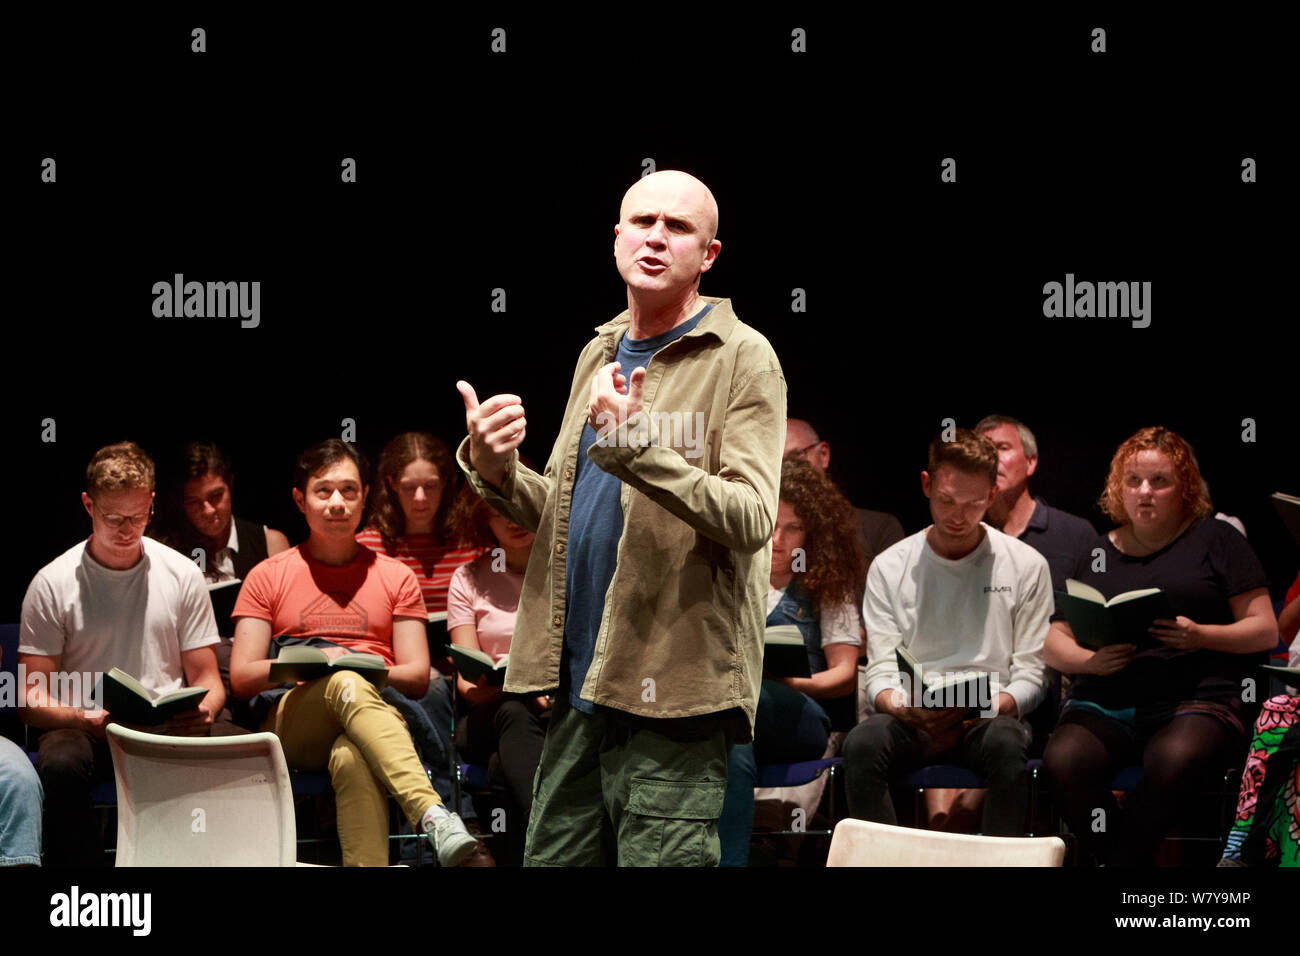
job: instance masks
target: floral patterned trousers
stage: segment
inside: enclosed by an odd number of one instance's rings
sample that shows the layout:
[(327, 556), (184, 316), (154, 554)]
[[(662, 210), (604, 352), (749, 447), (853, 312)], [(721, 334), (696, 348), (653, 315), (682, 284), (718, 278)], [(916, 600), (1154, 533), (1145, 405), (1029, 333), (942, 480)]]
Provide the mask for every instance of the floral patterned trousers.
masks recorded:
[(1223, 858), (1242, 864), (1266, 864), (1295, 867), (1300, 865), (1300, 741), (1300, 697), (1281, 695), (1265, 701), (1255, 727), (1255, 733), (1244, 770), (1235, 821), (1228, 836)]

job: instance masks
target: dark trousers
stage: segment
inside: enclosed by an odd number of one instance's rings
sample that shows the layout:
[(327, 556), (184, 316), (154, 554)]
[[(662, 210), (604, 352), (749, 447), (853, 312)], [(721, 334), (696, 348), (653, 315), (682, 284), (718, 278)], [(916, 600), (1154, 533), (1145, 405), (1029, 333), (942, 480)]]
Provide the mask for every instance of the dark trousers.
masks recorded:
[(979, 773), (987, 781), (988, 791), (983, 807), (982, 834), (998, 836), (1019, 836), (1025, 833), (1030, 781), (1026, 765), (1031, 733), (1019, 720), (1005, 715), (983, 720), (966, 733), (957, 746), (946, 752), (935, 752), (928, 737), (891, 715), (876, 713), (848, 734), (842, 750), (848, 807), (852, 817), (897, 826), (897, 818), (889, 790), (890, 785), (926, 764), (955, 763)]
[[(1158, 729), (1139, 732), (1104, 715), (1082, 707), (1067, 709), (1049, 742), (1043, 758), (1054, 802), (1078, 839), (1085, 858), (1116, 866), (1151, 866), (1156, 850), (1193, 797), (1213, 787), (1229, 765), (1240, 759), (1246, 740), (1217, 719), (1203, 714), (1180, 714)], [(1116, 771), (1140, 762), (1145, 770), (1137, 789), (1129, 795), (1122, 815), (1110, 785)]]
[(108, 865), (100, 825), (92, 805), (91, 794), (94, 784), (113, 779), (111, 755), (106, 741), (80, 730), (60, 729), (43, 732), (39, 740), (37, 769), (45, 795), (43, 841), (45, 865), (53, 867), (91, 867)]
[(457, 728), (457, 743), (462, 755), (468, 762), (486, 764), (495, 752), (510, 795), (521, 812), (524, 828), (531, 810), (534, 780), (544, 744), (544, 728), (541, 716), (530, 703), (538, 695), (516, 695), (503, 693), (492, 700), (471, 707), (465, 720)]
[(719, 823), (721, 851), (720, 866), (747, 866), (754, 811), (754, 789), (757, 785), (759, 764), (791, 763), (820, 759), (825, 753), (832, 723), (818, 702), (776, 680), (764, 679), (758, 701), (753, 742), (732, 746), (728, 760), (727, 790)]

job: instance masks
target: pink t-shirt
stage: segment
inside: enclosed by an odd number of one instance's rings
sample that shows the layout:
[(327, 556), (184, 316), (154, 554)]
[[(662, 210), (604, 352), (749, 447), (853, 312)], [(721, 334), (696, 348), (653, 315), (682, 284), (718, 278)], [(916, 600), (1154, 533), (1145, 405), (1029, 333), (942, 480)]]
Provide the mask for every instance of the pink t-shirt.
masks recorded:
[(475, 626), (480, 648), (497, 661), (509, 652), (524, 577), (508, 570), (492, 571), (492, 555), (488, 553), (456, 570), (451, 579), (447, 596), (447, 626), (449, 633), (455, 626), (469, 624)]
[(274, 636), (322, 637), (356, 652), (379, 654), (389, 666), (396, 664), (392, 643), (393, 619), (400, 616), (426, 620), (425, 604), (415, 574), (400, 561), (359, 546), (355, 560), (343, 567), (325, 565), (309, 557), (302, 544), (263, 560), (250, 571), (242, 585), (231, 617), (249, 617), (269, 621)]

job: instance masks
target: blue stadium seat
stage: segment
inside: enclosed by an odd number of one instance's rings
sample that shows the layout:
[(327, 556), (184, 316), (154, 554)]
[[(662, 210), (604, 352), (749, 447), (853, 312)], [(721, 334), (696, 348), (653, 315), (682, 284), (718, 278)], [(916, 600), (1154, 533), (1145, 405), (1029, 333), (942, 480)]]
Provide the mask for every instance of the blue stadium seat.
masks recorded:
[[(787, 764), (766, 764), (758, 766), (756, 788), (775, 788), (803, 786), (816, 780), (824, 773), (828, 774), (828, 811), (832, 828), (837, 821), (835, 806), (835, 771), (844, 762), (841, 756)], [(771, 832), (764, 832), (763, 836), (779, 836), (830, 835), (831, 830), (796, 830), (788, 829)]]
[(843, 757), (829, 758), (790, 764), (777, 764), (759, 765), (758, 770), (757, 787), (762, 788), (791, 787), (804, 785), (818, 779), (822, 773), (843, 763)]

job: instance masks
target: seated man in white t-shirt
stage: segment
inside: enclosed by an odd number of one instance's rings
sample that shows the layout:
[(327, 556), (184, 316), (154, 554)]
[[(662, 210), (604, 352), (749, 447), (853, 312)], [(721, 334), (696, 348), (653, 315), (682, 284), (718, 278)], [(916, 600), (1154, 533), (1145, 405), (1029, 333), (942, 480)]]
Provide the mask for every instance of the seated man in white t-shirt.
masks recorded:
[(207, 735), (225, 700), (213, 647), (218, 641), (218, 631), (202, 573), (186, 556), (142, 535), (153, 510), (154, 464), (135, 443), (125, 442), (101, 448), (91, 459), (82, 500), (93, 525), (93, 534), (46, 565), (33, 578), (23, 602), (18, 660), (27, 670), (26, 706), (20, 709), (24, 722), (40, 730), (38, 771), (45, 794), (44, 853), (48, 866), (102, 865), (106, 862), (91, 802), (93, 783), (111, 778), (112, 764), (106, 741), (106, 725), (114, 719), (91, 699), (101, 674), (117, 667), (135, 677), (156, 696), (194, 685), (209, 689), (197, 707), (150, 731), (170, 735)]
[[(877, 555), (868, 574), (863, 610), (868, 639), (867, 690), (877, 712), (850, 732), (843, 748), (847, 797), (851, 816), (889, 824), (897, 823), (888, 785), (927, 763), (956, 763), (977, 771), (988, 781), (982, 831), (987, 835), (1022, 835), (1030, 790), (1025, 758), (1031, 732), (1022, 721), (1045, 695), (1043, 647), (1054, 605), (1048, 563), (1034, 548), (981, 523), (995, 493), (998, 454), (993, 442), (957, 428), (950, 442), (937, 438), (930, 444), (928, 468), (921, 476), (934, 524)], [(922, 707), (923, 695), (902, 679), (895, 654), (901, 644), (918, 660), (926, 676), (969, 670), (988, 672), (991, 693), (975, 717), (967, 706)]]

